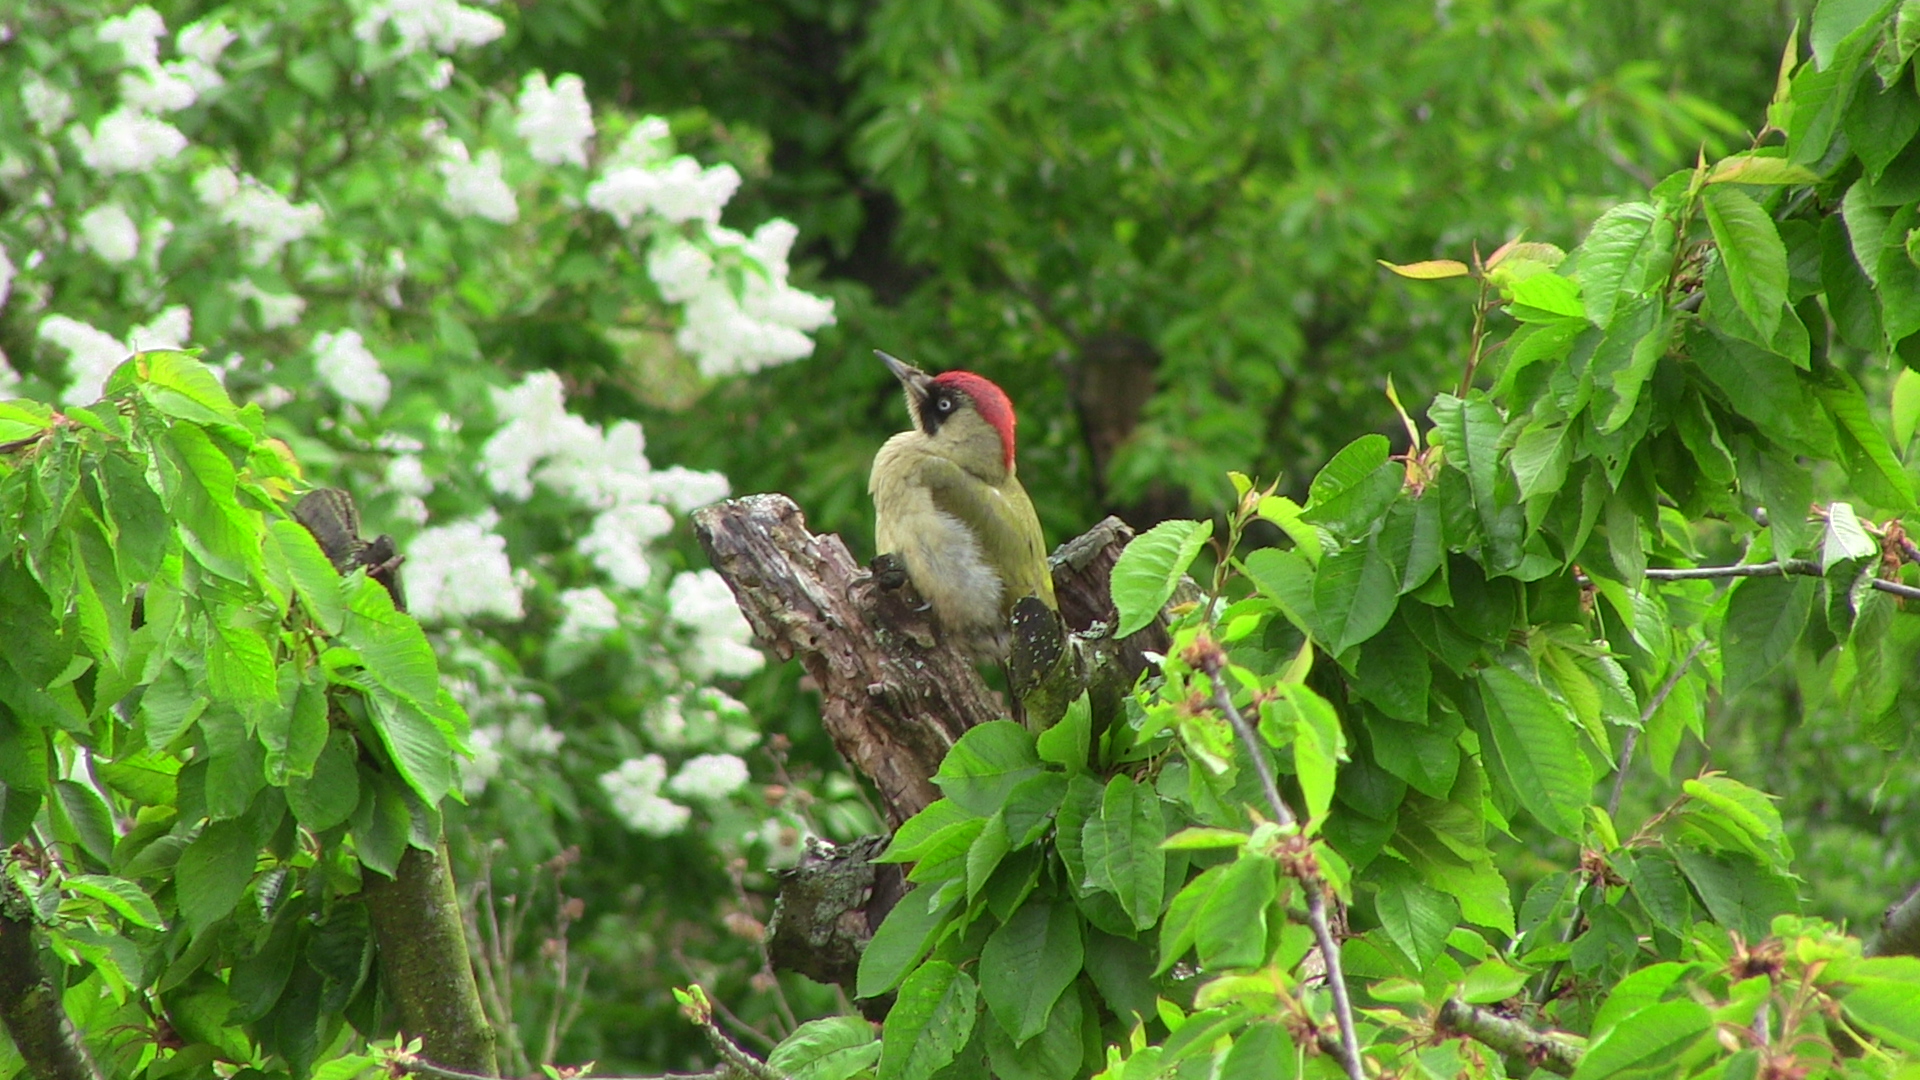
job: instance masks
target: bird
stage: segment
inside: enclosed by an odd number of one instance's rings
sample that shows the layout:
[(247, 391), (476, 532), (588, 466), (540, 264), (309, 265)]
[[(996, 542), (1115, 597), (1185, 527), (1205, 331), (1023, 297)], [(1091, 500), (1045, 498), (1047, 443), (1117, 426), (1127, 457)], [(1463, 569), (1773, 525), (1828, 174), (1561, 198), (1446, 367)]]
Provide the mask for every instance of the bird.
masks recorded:
[(1007, 395), (988, 378), (958, 369), (933, 376), (890, 355), (875, 351), (902, 386), (913, 427), (890, 438), (875, 456), (868, 486), (876, 508), (876, 549), (880, 556), (895, 556), (918, 594), (931, 608), (941, 635), (977, 662), (1005, 661), (1009, 652), (1011, 612), (1020, 600), (1032, 596), (1058, 611), (1042, 530), (1032, 503), (1016, 474), (1015, 412)]

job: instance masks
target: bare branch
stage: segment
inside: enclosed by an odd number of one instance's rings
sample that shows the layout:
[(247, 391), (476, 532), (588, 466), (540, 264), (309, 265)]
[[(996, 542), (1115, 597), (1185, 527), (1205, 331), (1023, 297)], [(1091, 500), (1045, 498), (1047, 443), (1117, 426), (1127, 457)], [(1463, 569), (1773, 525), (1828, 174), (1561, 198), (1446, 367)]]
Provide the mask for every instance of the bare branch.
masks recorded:
[[(1306, 896), (1308, 921), (1325, 964), (1326, 978), (1334, 1000), (1334, 1011), (1340, 1031), (1340, 1055), (1349, 1080), (1366, 1080), (1354, 1023), (1351, 999), (1342, 970), (1339, 946), (1333, 937), (1326, 910), (1325, 884), (1316, 873), (1298, 873)], [(1217, 645), (1204, 640), (1195, 647), (1202, 668), (1211, 679), (1214, 705), (1226, 716), (1252, 762), (1270, 810), (1277, 822), (1284, 826), (1296, 825), (1298, 820), (1278, 790), (1264, 747), (1250, 724), (1231, 701), (1224, 672), (1224, 655)]]
[(1640, 716), (1640, 727), (1629, 729), (1625, 736), (1616, 771), (1616, 776), (1607, 807), (1609, 818), (1615, 816), (1622, 796), (1626, 774), (1633, 758), (1640, 730), (1652, 719), (1686, 673), (1692, 663), (1708, 642), (1703, 637), (1689, 652), (1649, 700)]

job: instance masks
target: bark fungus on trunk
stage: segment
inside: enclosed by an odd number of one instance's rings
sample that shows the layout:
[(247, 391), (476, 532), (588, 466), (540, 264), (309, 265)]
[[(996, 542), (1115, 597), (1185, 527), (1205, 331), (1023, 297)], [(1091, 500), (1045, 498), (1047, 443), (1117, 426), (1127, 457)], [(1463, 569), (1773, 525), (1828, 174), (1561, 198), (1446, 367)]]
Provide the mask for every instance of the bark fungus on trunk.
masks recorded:
[(100, 1074), (65, 1012), (60, 995), (42, 964), (30, 902), (13, 885), (0, 864), (0, 1021), (25, 1063), (27, 1075), (36, 1080), (101, 1080)]
[[(939, 642), (930, 616), (907, 589), (882, 587), (871, 570), (856, 561), (838, 536), (811, 534), (798, 507), (784, 495), (767, 494), (726, 501), (693, 514), (696, 534), (760, 640), (784, 659), (798, 658), (822, 696), (822, 723), (841, 756), (876, 785), (889, 827), (895, 827), (941, 797), (932, 780), (949, 748), (970, 727), (1008, 715), (970, 660)], [(1109, 573), (1133, 532), (1115, 517), (1060, 547), (1051, 560), (1060, 617), (1036, 619), (1030, 633), (1017, 619), (1013, 682), (1020, 685), (1030, 721), (1049, 722), (1084, 688), (1094, 693), (1096, 723), (1117, 710), (1119, 697), (1146, 666), (1146, 651), (1164, 652), (1168, 639), (1159, 623), (1117, 643), (1106, 634), (1118, 621), (1109, 594)], [(885, 847), (885, 837), (815, 852), (785, 876), (771, 928), (774, 966), (852, 988), (859, 953), (904, 888), (898, 865), (869, 863)]]
[(495, 1034), (483, 1011), (467, 947), (464, 925), (444, 839), (435, 852), (409, 847), (400, 859), (393, 880), (369, 871), (363, 893), (379, 952), (380, 966), (398, 1010), (402, 1034), (422, 1039), (421, 1054), (430, 1061), (466, 1073), (497, 1076)]

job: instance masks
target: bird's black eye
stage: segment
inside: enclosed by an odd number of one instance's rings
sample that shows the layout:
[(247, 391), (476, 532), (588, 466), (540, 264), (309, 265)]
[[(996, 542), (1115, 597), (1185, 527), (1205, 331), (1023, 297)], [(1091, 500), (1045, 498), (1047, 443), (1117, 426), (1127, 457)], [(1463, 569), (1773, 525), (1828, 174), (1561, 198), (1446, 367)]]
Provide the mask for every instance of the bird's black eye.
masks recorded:
[(942, 413), (950, 413), (954, 406), (954, 402), (952, 398), (943, 396), (937, 399), (936, 404), (936, 409)]

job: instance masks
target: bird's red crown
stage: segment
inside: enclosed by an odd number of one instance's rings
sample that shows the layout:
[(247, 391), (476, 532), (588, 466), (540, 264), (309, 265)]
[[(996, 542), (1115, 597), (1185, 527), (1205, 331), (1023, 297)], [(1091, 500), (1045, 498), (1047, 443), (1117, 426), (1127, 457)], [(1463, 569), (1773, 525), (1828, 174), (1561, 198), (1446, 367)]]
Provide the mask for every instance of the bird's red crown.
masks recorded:
[(1005, 466), (1011, 470), (1015, 457), (1015, 412), (1007, 395), (992, 381), (971, 372), (955, 370), (945, 372), (933, 377), (932, 382), (964, 392), (972, 400), (979, 415), (997, 431), (1003, 444)]

